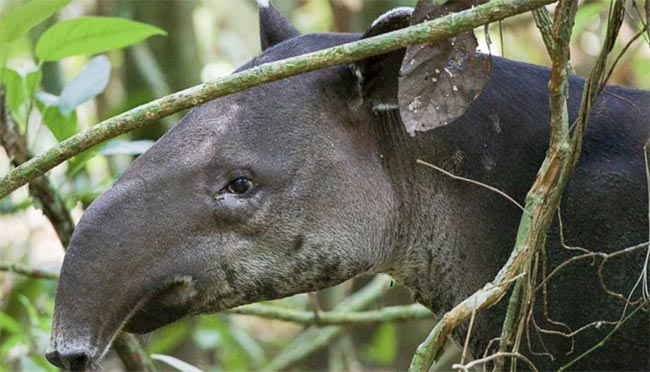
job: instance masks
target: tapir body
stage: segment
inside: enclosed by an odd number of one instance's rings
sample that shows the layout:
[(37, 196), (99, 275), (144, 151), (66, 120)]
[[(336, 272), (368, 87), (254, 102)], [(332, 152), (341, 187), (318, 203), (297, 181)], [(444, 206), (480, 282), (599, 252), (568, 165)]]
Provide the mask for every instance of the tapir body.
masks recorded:
[[(456, 179), (416, 163), (419, 158), (452, 173), (496, 187), (522, 203), (544, 157), (549, 144), (548, 69), (493, 57), (491, 74), (481, 93), (461, 117), (444, 127), (409, 135), (395, 106), (367, 99), (368, 85), (387, 95), (395, 94), (399, 67), (360, 69), (364, 61), (352, 66), (337, 66), (273, 82), (209, 102), (193, 110), (181, 122), (131, 165), (122, 178), (87, 209), (76, 230), (64, 262), (57, 294), (49, 361), (68, 369), (84, 369), (102, 357), (119, 330), (144, 333), (188, 315), (218, 311), (257, 301), (274, 299), (331, 286), (363, 273), (388, 273), (413, 291), (415, 299), (440, 314), (492, 280), (511, 252), (521, 214), (520, 208), (496, 192)], [(580, 162), (567, 186), (561, 206), (564, 244), (608, 253), (648, 241), (648, 201), (643, 148), (649, 140), (650, 93), (612, 86), (605, 88), (592, 109)], [(536, 311), (529, 339), (522, 342), (522, 351), (541, 369), (558, 368), (603, 339), (613, 328), (606, 321), (569, 338), (556, 333), (568, 334), (595, 320), (619, 321), (626, 301), (606, 293), (598, 278), (599, 262), (588, 259), (572, 262), (547, 282), (547, 295), (538, 292), (535, 308), (548, 311)], [(602, 347), (576, 365), (575, 369), (650, 370), (650, 325), (646, 308), (629, 318)], [(239, 70), (357, 40), (361, 34), (300, 34), (265, 2), (261, 9), (263, 53)], [(627, 296), (641, 274), (646, 250), (642, 248), (607, 261), (602, 272), (608, 290)], [(472, 334), (472, 353), (480, 357), (491, 339), (499, 336), (506, 306), (505, 301), (478, 316)], [(546, 274), (577, 252), (561, 246), (557, 222), (545, 244)], [(570, 77), (569, 117), (576, 118), (584, 79)], [(380, 58), (401, 60), (404, 50)], [(383, 17), (378, 24), (405, 14), (397, 12)], [(538, 355), (546, 350), (554, 356)]]

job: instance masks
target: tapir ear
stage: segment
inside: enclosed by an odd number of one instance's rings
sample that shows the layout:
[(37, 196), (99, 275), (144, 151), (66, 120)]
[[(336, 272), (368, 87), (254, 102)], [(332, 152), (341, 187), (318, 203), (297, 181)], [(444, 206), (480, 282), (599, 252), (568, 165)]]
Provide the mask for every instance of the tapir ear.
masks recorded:
[(262, 51), (270, 47), (283, 41), (294, 37), (300, 35), (299, 31), (284, 17), (273, 7), (269, 0), (257, 0), (259, 12), (259, 22), (261, 47)]
[[(404, 48), (381, 55), (372, 57), (353, 63), (351, 67), (358, 80), (361, 91), (362, 98), (371, 104), (374, 110), (388, 110), (398, 108), (398, 74), (404, 54)], [(368, 31), (363, 35), (362, 39), (397, 30), (409, 26), (413, 8), (407, 7), (400, 7), (383, 14), (374, 21)]]
[[(362, 61), (359, 66), (363, 98), (371, 101), (375, 110), (398, 109), (407, 131), (412, 135), (417, 131), (425, 131), (449, 124), (462, 115), (479, 95), (490, 74), (491, 62), (489, 56), (476, 53), (477, 41), (470, 30), (444, 41), (413, 46), (401, 52), (402, 59), (397, 59), (395, 52)], [(377, 19), (365, 35), (370, 36), (426, 21), (484, 2), (486, 0), (461, 0), (449, 1), (447, 5), (437, 5), (431, 0), (419, 0), (406, 25), (398, 11), (389, 12)], [(389, 22), (389, 18), (393, 20), (392, 24), (397, 27), (387, 30), (379, 30), (378, 27)]]

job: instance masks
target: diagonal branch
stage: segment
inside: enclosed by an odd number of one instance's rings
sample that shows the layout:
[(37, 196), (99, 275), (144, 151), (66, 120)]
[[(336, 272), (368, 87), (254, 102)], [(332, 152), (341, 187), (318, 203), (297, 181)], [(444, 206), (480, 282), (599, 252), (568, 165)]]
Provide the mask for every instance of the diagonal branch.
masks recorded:
[[(56, 191), (45, 176), (42, 176), (31, 180), (29, 187), (30, 192), (54, 227), (65, 249), (69, 242), (75, 227), (69, 211)], [(5, 103), (5, 89), (0, 86), (0, 143), (6, 150), (15, 165), (23, 164), (29, 160), (30, 156), (25, 139), (12, 122)], [(116, 352), (128, 370), (155, 371), (153, 364), (135, 336), (121, 332), (116, 341)], [(16, 265), (1, 265), (0, 270), (11, 271), (23, 274), (29, 274), (46, 279), (52, 279), (52, 273), (47, 274), (37, 271), (31, 271)]]
[(22, 185), (43, 174), (64, 161), (102, 142), (132, 130), (141, 128), (171, 114), (241, 90), (302, 73), (340, 64), (347, 63), (399, 49), (412, 45), (446, 39), (458, 33), (465, 31), (549, 4), (556, 0), (493, 0), (488, 3), (463, 11), (396, 31), (315, 52), (265, 64), (166, 96), (104, 121), (69, 138), (15, 169), (0, 180), (0, 200)]

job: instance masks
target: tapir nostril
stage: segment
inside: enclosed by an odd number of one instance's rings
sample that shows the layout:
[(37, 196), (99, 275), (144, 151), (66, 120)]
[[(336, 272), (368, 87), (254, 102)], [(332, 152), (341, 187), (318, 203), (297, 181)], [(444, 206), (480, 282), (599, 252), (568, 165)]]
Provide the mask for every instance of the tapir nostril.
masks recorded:
[(88, 355), (82, 352), (80, 352), (71, 355), (67, 358), (69, 362), (69, 371), (85, 371), (87, 368), (89, 363), (88, 363), (90, 359)]
[(59, 353), (59, 352), (55, 350), (49, 352), (45, 355), (47, 360), (54, 365), (62, 369), (73, 371), (85, 371), (89, 366), (90, 357), (86, 352), (80, 351), (76, 351), (63, 353)]

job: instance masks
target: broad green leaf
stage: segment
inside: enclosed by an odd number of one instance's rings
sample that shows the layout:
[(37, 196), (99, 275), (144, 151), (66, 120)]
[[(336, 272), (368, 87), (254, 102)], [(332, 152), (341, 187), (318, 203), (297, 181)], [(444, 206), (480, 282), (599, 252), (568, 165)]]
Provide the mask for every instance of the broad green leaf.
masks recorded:
[(148, 353), (155, 354), (168, 353), (172, 351), (182, 343), (186, 341), (190, 331), (191, 324), (187, 321), (174, 323), (157, 331), (152, 337), (147, 349)]
[(35, 52), (40, 61), (55, 61), (69, 56), (94, 54), (122, 48), (135, 44), (153, 35), (167, 35), (164, 31), (154, 26), (121, 18), (103, 17), (83, 17), (75, 19), (59, 22), (43, 33), (36, 45)]
[(242, 328), (229, 323), (229, 329), (232, 336), (242, 348), (250, 359), (254, 363), (255, 369), (259, 369), (262, 365), (266, 364), (267, 360), (263, 349), (256, 340), (252, 337)]
[(42, 80), (42, 69), (38, 67), (33, 68), (28, 70), (21, 74), (25, 80), (25, 90), (27, 98), (31, 99), (31, 98), (38, 87), (39, 87)]
[(34, 27), (58, 11), (70, 2), (70, 0), (34, 0), (9, 12), (0, 18), (0, 41), (12, 41), (24, 35)]
[(155, 360), (161, 361), (178, 370), (182, 372), (202, 372), (202, 370), (188, 363), (168, 355), (152, 354), (151, 358)]
[(19, 333), (21, 332), (21, 328), (19, 323), (11, 317), (5, 313), (4, 312), (0, 312), (0, 330), (2, 330), (6, 331), (10, 333)]
[(48, 106), (43, 113), (42, 111), (43, 120), (54, 136), (59, 142), (68, 138), (77, 133), (77, 113), (74, 111), (68, 116), (62, 114), (57, 106)]
[(368, 357), (376, 363), (384, 366), (392, 363), (397, 355), (397, 341), (396, 328), (395, 324), (387, 323), (380, 326), (375, 335), (365, 354)]
[(572, 40), (581, 35), (588, 24), (594, 22), (594, 18), (599, 16), (599, 14), (605, 11), (610, 4), (607, 2), (596, 2), (592, 3), (588, 3), (583, 5), (578, 8), (575, 19), (571, 37)]
[(38, 323), (38, 312), (31, 302), (29, 298), (27, 296), (20, 294), (18, 297), (18, 299), (21, 304), (25, 309), (28, 316), (28, 318), (32, 327), (36, 327)]
[(7, 105), (14, 119), (23, 129), (27, 122), (28, 108), (27, 104), (30, 100), (35, 90), (40, 84), (42, 77), (42, 73), (41, 69), (37, 67), (24, 71), (19, 72), (8, 68), (0, 68), (0, 81), (6, 86), (7, 96)]
[(69, 159), (68, 160), (68, 167), (66, 171), (66, 178), (70, 179), (83, 169), (88, 160), (92, 159), (96, 154), (96, 148), (91, 148)]
[(60, 97), (44, 92), (37, 92), (35, 95), (37, 99), (36, 102), (39, 109), (42, 115), (42, 120), (50, 130), (54, 136), (58, 141), (62, 141), (77, 133), (77, 116), (76, 111), (72, 111), (69, 115), (63, 115), (60, 111), (58, 104)]
[(29, 340), (27, 336), (24, 332), (14, 334), (6, 338), (0, 346), (0, 356), (5, 356), (9, 353), (12, 348), (22, 344), (29, 348)]
[(60, 95), (58, 105), (62, 114), (67, 115), (77, 107), (102, 92), (106, 87), (109, 81), (111, 70), (111, 65), (107, 57), (102, 54), (91, 59), (81, 72), (64, 88)]
[(149, 149), (155, 142), (151, 140), (138, 140), (134, 141), (114, 140), (107, 143), (100, 148), (99, 153), (103, 155), (139, 155), (143, 153)]
[(25, 101), (26, 100), (23, 80), (21, 76), (17, 71), (7, 68), (0, 67), (0, 84), (5, 85), (7, 97), (6, 99), (6, 103), (12, 113), (13, 114), (17, 114), (20, 108)]

